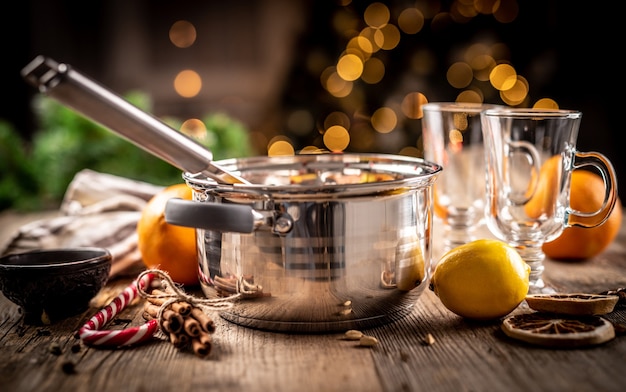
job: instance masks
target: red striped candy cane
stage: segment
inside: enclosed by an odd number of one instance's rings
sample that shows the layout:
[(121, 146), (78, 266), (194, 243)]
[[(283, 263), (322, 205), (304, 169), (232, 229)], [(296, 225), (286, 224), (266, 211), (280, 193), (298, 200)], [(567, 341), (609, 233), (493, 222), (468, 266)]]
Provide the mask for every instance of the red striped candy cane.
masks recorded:
[(88, 345), (93, 346), (119, 347), (139, 344), (152, 338), (155, 333), (159, 330), (158, 320), (154, 319), (149, 321), (143, 325), (122, 330), (99, 330), (111, 320), (138, 296), (137, 286), (139, 285), (143, 291), (150, 284), (154, 276), (153, 274), (145, 274), (139, 281), (135, 280), (121, 293), (106, 306), (97, 313), (79, 329), (78, 335), (83, 342)]

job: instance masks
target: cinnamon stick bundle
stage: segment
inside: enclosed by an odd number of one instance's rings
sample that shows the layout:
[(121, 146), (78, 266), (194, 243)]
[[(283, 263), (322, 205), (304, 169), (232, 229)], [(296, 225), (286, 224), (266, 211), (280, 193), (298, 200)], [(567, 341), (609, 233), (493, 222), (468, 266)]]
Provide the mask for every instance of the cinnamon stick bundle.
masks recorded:
[[(170, 341), (176, 348), (181, 349), (190, 348), (198, 356), (203, 358), (209, 355), (211, 351), (211, 334), (215, 332), (215, 325), (212, 319), (199, 308), (193, 304), (181, 300), (171, 304), (161, 313), (163, 333), (168, 336)], [(159, 313), (160, 307), (166, 302), (167, 298), (160, 298), (148, 297), (147, 301), (144, 306), (144, 318), (148, 320), (157, 318)], [(168, 293), (157, 289), (153, 289), (151, 294), (161, 295)]]

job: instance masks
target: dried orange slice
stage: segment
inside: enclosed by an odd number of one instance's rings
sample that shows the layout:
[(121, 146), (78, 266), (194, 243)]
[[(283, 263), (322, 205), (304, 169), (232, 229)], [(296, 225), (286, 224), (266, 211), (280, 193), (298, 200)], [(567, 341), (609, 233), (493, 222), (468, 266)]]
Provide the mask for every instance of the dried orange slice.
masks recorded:
[(615, 338), (615, 331), (611, 322), (599, 316), (577, 316), (549, 313), (535, 312), (510, 316), (504, 319), (501, 328), (507, 336), (532, 344), (560, 348), (575, 348), (601, 344)]
[(617, 295), (586, 294), (584, 293), (567, 293), (563, 294), (555, 293), (550, 294), (527, 294), (526, 301), (529, 307), (537, 311), (548, 312), (572, 315), (600, 315), (612, 312), (619, 299)]

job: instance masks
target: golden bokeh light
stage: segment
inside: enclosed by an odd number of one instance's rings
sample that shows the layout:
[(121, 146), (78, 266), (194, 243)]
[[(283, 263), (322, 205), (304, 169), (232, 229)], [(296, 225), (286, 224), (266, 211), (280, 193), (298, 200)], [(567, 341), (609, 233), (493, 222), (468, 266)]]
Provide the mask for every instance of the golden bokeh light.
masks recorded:
[(390, 11), (388, 7), (384, 4), (379, 2), (375, 2), (368, 5), (364, 13), (364, 20), (367, 25), (374, 28), (380, 28), (384, 26), (389, 22), (390, 18)]
[(395, 25), (391, 24), (387, 24), (378, 30), (382, 33), (383, 39), (382, 43), (380, 45), (381, 48), (385, 50), (391, 50), (395, 48), (399, 44), (401, 36), (399, 29)]
[(397, 124), (398, 120), (395, 112), (391, 108), (385, 107), (381, 107), (374, 112), (370, 120), (373, 128), (380, 133), (388, 133), (394, 130)]
[[(453, 117), (453, 123), (457, 130), (462, 132), (466, 131), (469, 126), (468, 115), (467, 113), (455, 113)], [(462, 140), (462, 136), (461, 134), (461, 138)]]
[(363, 61), (357, 56), (353, 54), (347, 54), (342, 56), (339, 60), (337, 64), (337, 73), (343, 80), (348, 81), (353, 81), (359, 78), (363, 71)]
[(517, 17), (519, 13), (519, 6), (517, 0), (500, 0), (498, 8), (493, 12), (493, 15), (496, 20), (501, 23), (510, 23), (514, 21)]
[[(359, 32), (359, 37), (366, 39), (370, 43), (371, 49), (371, 53), (375, 53), (381, 49), (381, 45), (377, 42), (376, 35), (381, 35), (379, 29), (374, 28), (370, 27), (366, 27)], [(380, 41), (380, 37), (378, 40)]]
[(293, 146), (287, 138), (281, 137), (274, 137), (270, 142), (268, 148), (268, 156), (291, 156), (295, 155), (295, 151)]
[(501, 91), (500, 95), (503, 101), (507, 104), (513, 106), (521, 104), (526, 98), (528, 94), (528, 84), (524, 78), (519, 75), (515, 84), (510, 89)]
[(472, 58), (469, 63), (474, 72), (474, 79), (484, 82), (489, 81), (489, 76), (492, 70), (496, 65), (495, 59), (489, 55), (486, 54), (482, 55), (478, 55)]
[(206, 125), (202, 121), (198, 119), (193, 118), (187, 120), (183, 122), (180, 128), (180, 131), (185, 134), (197, 138), (202, 138), (206, 137), (207, 131)]
[(319, 147), (313, 146), (306, 146), (298, 152), (300, 153), (298, 154), (321, 154), (327, 152), (326, 150), (318, 148)]
[(353, 86), (352, 82), (346, 80), (340, 77), (336, 71), (335, 67), (327, 67), (322, 73), (320, 77), (322, 85), (330, 94), (336, 97), (345, 97), (351, 93)]
[(478, 14), (478, 10), (474, 7), (476, 2), (472, 1), (468, 2), (460, 1), (454, 1), (450, 7), (450, 15), (451, 19), (457, 23), (467, 23)]
[(324, 145), (332, 152), (337, 152), (344, 151), (350, 143), (350, 136), (346, 128), (342, 126), (338, 125), (333, 125), (327, 129), (324, 133), (323, 138)]
[(413, 146), (405, 146), (397, 153), (400, 155), (418, 158), (423, 158), (423, 150)]
[(457, 151), (461, 149), (462, 148), (463, 138), (463, 134), (457, 129), (453, 129), (448, 132), (449, 144), (451, 145), (449, 146), (452, 151)]
[(500, 91), (507, 90), (513, 87), (517, 82), (517, 74), (515, 70), (511, 65), (507, 64), (499, 64), (493, 68), (490, 74), (489, 79), (493, 87)]
[(346, 129), (350, 129), (351, 123), (350, 119), (346, 113), (338, 111), (334, 111), (325, 117), (323, 125), (325, 130), (333, 126), (337, 125), (342, 127)]
[(361, 79), (366, 83), (371, 84), (375, 84), (381, 81), (385, 74), (385, 66), (383, 62), (378, 58), (372, 57), (367, 60), (364, 64), (363, 74), (361, 75)]
[(202, 87), (202, 81), (198, 73), (192, 70), (183, 70), (175, 77), (174, 82), (174, 88), (177, 93), (182, 97), (186, 98), (190, 98), (194, 97), (199, 94)]
[(532, 108), (547, 109), (559, 109), (559, 106), (553, 99), (549, 98), (542, 98), (535, 102), (535, 103)]
[(173, 45), (180, 48), (187, 48), (191, 46), (195, 43), (197, 35), (196, 30), (193, 24), (185, 20), (179, 20), (174, 23), (170, 28), (169, 33), (169, 38)]
[(476, 9), (476, 11), (482, 14), (488, 15), (492, 14), (497, 11), (500, 6), (501, 2), (507, 0), (477, 0), (472, 2), (471, 2)]
[(421, 31), (424, 26), (425, 22), (424, 16), (420, 10), (416, 8), (410, 7), (401, 11), (398, 17), (397, 23), (400, 30), (406, 34), (416, 34)]
[(357, 55), (363, 60), (365, 60), (370, 57), (371, 54), (374, 53), (374, 47), (371, 41), (367, 38), (361, 35), (353, 37), (346, 46), (346, 52)]
[(473, 79), (473, 73), (472, 69), (468, 63), (462, 62), (456, 62), (449, 67), (446, 76), (449, 84), (454, 87), (459, 89), (464, 88), (470, 85)]
[(413, 92), (406, 95), (403, 99), (401, 103), (401, 108), (402, 112), (407, 118), (414, 119), (421, 119), (423, 116), (422, 105), (428, 102), (424, 94), (417, 92)]
[(456, 99), (456, 102), (463, 103), (480, 103), (484, 102), (484, 97), (480, 90), (473, 89), (469, 89), (463, 91), (459, 93)]

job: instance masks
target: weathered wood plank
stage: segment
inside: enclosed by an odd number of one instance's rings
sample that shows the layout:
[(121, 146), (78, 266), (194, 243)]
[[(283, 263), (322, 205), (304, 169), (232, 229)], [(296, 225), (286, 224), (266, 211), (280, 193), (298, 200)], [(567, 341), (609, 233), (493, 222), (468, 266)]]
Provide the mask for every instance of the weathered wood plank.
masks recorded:
[[(365, 331), (379, 340), (379, 344), (371, 348), (358, 347), (354, 341), (343, 340), (343, 334), (301, 335), (258, 331), (230, 323), (214, 315), (217, 326), (212, 354), (207, 358), (201, 359), (186, 351), (179, 351), (166, 341), (158, 340), (136, 347), (119, 350), (95, 349), (79, 345), (73, 334), (99, 307), (49, 326), (28, 326), (21, 323), (18, 308), (0, 295), (0, 389), (10, 391), (153, 391), (172, 390), (179, 392), (204, 390), (219, 391), (409, 391), (554, 391), (565, 390), (588, 391), (622, 391), (626, 382), (626, 338), (622, 335), (602, 346), (580, 349), (552, 349), (529, 346), (506, 337), (500, 330), (499, 322), (477, 323), (467, 321), (446, 310), (433, 293), (426, 290), (408, 316), (398, 322)], [(594, 292), (626, 286), (626, 232), (625, 228), (607, 251), (594, 259), (580, 262), (546, 261), (546, 277), (564, 290)], [(116, 320), (115, 329), (142, 324), (141, 304), (127, 308)], [(108, 295), (123, 289), (130, 281), (122, 279), (108, 283)], [(606, 317), (615, 322), (626, 323), (626, 309), (622, 307)], [(434, 344), (426, 345), (423, 341), (429, 332), (435, 338)], [(73, 372), (64, 371), (68, 363), (73, 364)], [(57, 344), (61, 354), (53, 351)]]

